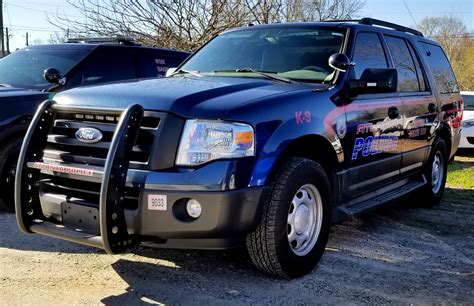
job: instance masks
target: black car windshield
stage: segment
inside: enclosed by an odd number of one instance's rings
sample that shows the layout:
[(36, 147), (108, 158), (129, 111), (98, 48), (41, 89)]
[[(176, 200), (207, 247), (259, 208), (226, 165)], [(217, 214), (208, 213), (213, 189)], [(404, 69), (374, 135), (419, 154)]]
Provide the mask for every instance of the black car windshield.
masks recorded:
[(9, 85), (16, 87), (39, 90), (48, 88), (52, 85), (43, 78), (43, 73), (46, 68), (53, 67), (59, 70), (62, 75), (65, 74), (90, 52), (89, 50), (52, 49), (24, 49), (15, 52), (5, 57), (0, 60), (0, 82), (4, 87)]
[(474, 110), (474, 95), (462, 95), (464, 102), (464, 109), (469, 110)]
[(276, 74), (282, 77), (299, 81), (320, 82), (331, 80), (334, 74), (334, 70), (328, 66), (328, 58), (333, 54), (342, 51), (345, 34), (345, 30), (326, 27), (292, 27), (257, 27), (223, 33), (215, 38), (202, 48), (183, 65), (182, 69), (199, 73), (203, 75), (216, 75), (265, 77), (254, 72), (257, 71)]

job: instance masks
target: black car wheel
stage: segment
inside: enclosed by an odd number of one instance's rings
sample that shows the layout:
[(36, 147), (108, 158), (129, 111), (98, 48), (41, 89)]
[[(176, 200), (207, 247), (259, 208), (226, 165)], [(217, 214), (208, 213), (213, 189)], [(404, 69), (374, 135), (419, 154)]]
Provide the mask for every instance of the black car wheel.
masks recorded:
[(282, 277), (299, 277), (311, 271), (319, 261), (324, 251), (328, 239), (330, 226), (331, 198), (329, 181), (323, 168), (317, 163), (311, 160), (303, 158), (292, 158), (286, 161), (274, 178), (269, 191), (263, 199), (263, 210), (260, 222), (256, 230), (247, 236), (247, 247), (252, 261), (257, 268), (263, 272), (272, 275)]
[(423, 207), (433, 207), (439, 203), (444, 193), (447, 175), (448, 156), (446, 144), (443, 139), (437, 138), (433, 144), (430, 155), (424, 170), (424, 174), (428, 184), (419, 192), (417, 199), (417, 205)]
[(15, 177), (17, 165), (17, 162), (22, 143), (22, 139), (19, 139), (6, 144), (4, 148), (0, 153), (0, 169), (1, 173), (0, 190), (0, 197), (3, 201), (8, 210), (14, 211), (15, 207), (14, 198), (14, 191)]

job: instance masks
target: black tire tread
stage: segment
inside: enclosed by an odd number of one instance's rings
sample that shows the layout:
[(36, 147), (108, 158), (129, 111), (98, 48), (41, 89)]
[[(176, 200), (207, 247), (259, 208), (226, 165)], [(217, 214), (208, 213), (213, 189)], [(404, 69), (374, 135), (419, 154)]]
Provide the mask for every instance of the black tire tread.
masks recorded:
[(15, 154), (17, 158), (19, 156), (17, 154), (21, 146), (23, 140), (22, 138), (18, 139), (17, 138), (11, 140), (5, 144), (0, 152), (0, 177), (2, 181), (0, 183), (0, 191), (1, 189), (0, 197), (3, 201), (6, 208), (10, 211), (14, 211), (15, 206), (13, 202), (13, 190), (6, 190), (6, 186), (5, 186), (3, 181), (4, 175), (4, 167), (10, 158), (15, 156)]
[[(418, 207), (427, 208), (431, 208), (437, 205), (440, 201), (444, 192), (445, 187), (443, 185), (438, 195), (434, 195), (431, 189), (430, 179), (428, 180), (427, 185), (416, 193), (415, 196), (416, 203)], [(430, 178), (430, 173), (432, 161), (432, 156), (437, 148), (439, 147), (443, 150), (442, 154), (444, 155), (445, 161), (445, 171), (444, 176), (447, 176), (448, 156), (447, 148), (445, 141), (441, 138), (436, 138), (432, 146), (428, 162), (424, 171), (427, 178)]]
[(314, 161), (298, 157), (294, 157), (287, 160), (274, 177), (264, 201), (262, 213), (261, 217), (262, 219), (255, 231), (247, 235), (247, 248), (252, 262), (258, 269), (267, 274), (288, 279), (288, 276), (281, 266), (277, 257), (276, 245), (273, 242), (274, 232), (278, 206), (283, 190), (293, 171), (304, 163), (312, 163), (324, 174), (324, 169)]

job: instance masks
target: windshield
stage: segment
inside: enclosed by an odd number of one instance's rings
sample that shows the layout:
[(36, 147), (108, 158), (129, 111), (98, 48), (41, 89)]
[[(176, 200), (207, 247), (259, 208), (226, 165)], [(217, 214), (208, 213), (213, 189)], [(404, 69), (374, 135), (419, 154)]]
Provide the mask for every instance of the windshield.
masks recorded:
[(216, 37), (201, 49), (183, 65), (182, 69), (197, 72), (206, 75), (216, 75), (229, 74), (237, 76), (247, 76), (251, 74), (256, 77), (263, 77), (251, 71), (252, 70), (274, 73), (286, 78), (306, 81), (321, 82), (331, 80), (335, 71), (328, 64), (328, 59), (331, 54), (342, 52), (345, 32), (340, 29), (309, 27), (277, 27), (251, 28), (224, 33)]
[(474, 110), (474, 95), (462, 95), (464, 102), (464, 109), (469, 110)]
[(87, 50), (60, 50), (30, 49), (17, 51), (5, 57), (0, 60), (0, 84), (23, 88), (40, 90), (48, 88), (52, 85), (43, 78), (43, 71), (47, 68), (52, 67), (58, 69), (63, 76), (65, 74), (85, 56), (91, 51)]

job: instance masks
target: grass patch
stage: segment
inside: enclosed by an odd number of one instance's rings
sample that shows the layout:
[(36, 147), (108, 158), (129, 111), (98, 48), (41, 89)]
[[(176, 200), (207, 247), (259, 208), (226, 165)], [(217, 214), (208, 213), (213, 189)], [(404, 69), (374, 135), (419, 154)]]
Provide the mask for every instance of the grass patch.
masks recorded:
[(448, 165), (447, 186), (451, 188), (474, 189), (474, 158), (464, 157), (456, 157), (454, 162)]
[(459, 203), (465, 202), (472, 203), (472, 202), (474, 198), (474, 189), (459, 189), (449, 188), (449, 187), (445, 189), (444, 198), (443, 196), (444, 201), (448, 202)]

